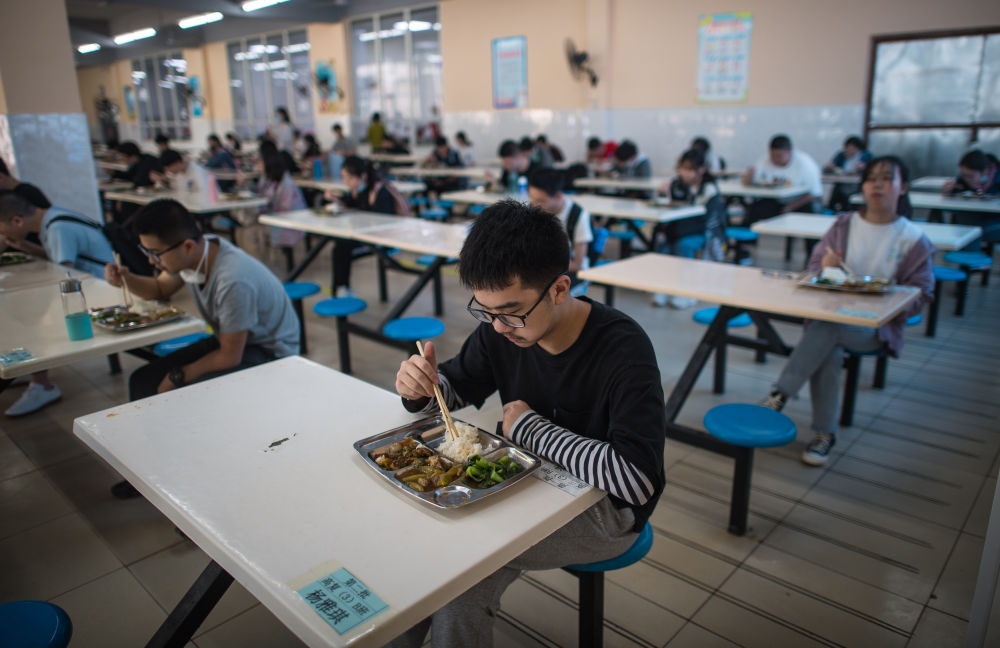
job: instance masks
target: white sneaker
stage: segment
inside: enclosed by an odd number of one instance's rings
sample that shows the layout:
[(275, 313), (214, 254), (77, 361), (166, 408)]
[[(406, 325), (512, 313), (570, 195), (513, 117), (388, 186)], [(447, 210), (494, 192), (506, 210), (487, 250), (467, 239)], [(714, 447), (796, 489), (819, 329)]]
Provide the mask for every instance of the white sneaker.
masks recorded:
[(652, 295), (651, 301), (651, 305), (659, 307), (664, 307), (668, 305), (670, 297), (668, 295), (660, 293)]
[(356, 298), (357, 294), (348, 286), (340, 286), (337, 290), (336, 297), (340, 298), (347, 297)]
[(57, 385), (53, 385), (52, 389), (47, 389), (39, 383), (32, 382), (18, 400), (10, 407), (5, 412), (6, 415), (12, 417), (24, 415), (34, 412), (57, 400), (61, 397), (61, 392)]
[(697, 299), (685, 297), (672, 296), (669, 301), (669, 305), (673, 308), (678, 309), (684, 309), (689, 308), (697, 304)]

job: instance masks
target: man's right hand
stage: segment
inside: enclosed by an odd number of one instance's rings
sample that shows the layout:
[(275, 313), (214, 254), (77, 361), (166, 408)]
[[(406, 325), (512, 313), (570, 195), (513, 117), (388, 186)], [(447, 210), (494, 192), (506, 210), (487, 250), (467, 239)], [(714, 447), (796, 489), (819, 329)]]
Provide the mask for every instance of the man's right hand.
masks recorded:
[(114, 263), (110, 263), (105, 265), (105, 280), (114, 287), (121, 287), (124, 281), (127, 281), (130, 274), (129, 270), (125, 267)]
[(417, 400), (434, 396), (434, 385), (439, 384), (435, 348), (433, 342), (429, 342), (424, 345), (424, 357), (415, 354), (408, 359), (402, 362), (396, 378), (396, 391), (404, 398), (408, 400)]

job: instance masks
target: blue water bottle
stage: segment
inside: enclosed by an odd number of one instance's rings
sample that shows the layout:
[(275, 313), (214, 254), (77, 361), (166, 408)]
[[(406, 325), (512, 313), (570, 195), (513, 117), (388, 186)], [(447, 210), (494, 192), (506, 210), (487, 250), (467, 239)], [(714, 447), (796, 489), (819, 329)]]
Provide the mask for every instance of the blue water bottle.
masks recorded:
[(74, 278), (68, 278), (60, 281), (60, 290), (67, 332), (70, 340), (83, 340), (93, 337), (93, 331), (89, 312), (87, 308), (80, 281)]
[(528, 196), (528, 180), (524, 175), (518, 177), (517, 184), (517, 194), (520, 199), (526, 200)]
[(323, 179), (323, 169), (322, 162), (319, 158), (313, 161), (313, 175), (314, 179), (318, 181)]

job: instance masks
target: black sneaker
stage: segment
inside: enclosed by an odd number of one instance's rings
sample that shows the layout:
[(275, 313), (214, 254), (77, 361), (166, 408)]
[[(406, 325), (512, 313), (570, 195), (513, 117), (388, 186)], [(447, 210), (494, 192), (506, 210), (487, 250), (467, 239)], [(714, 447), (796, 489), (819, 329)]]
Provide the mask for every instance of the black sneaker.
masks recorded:
[(117, 483), (111, 487), (111, 492), (113, 496), (119, 499), (131, 499), (141, 497), (141, 493), (136, 489), (128, 481), (122, 481)]
[(825, 464), (829, 456), (830, 450), (835, 444), (835, 436), (827, 433), (816, 433), (814, 439), (808, 444), (801, 457), (802, 462), (808, 465), (815, 466), (820, 466)]
[(773, 390), (769, 395), (769, 396), (760, 402), (761, 406), (780, 412), (783, 408), (788, 400), (788, 396), (777, 390)]

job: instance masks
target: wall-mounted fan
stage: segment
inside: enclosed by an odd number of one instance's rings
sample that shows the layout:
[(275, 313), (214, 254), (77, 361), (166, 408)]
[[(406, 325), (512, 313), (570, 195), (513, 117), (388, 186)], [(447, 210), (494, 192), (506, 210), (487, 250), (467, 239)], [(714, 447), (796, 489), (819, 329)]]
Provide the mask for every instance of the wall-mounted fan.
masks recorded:
[(571, 39), (566, 39), (565, 44), (565, 49), (569, 66), (574, 79), (579, 80), (585, 77), (589, 78), (591, 86), (596, 87), (598, 80), (597, 76), (589, 62), (589, 55), (584, 51), (578, 50)]

